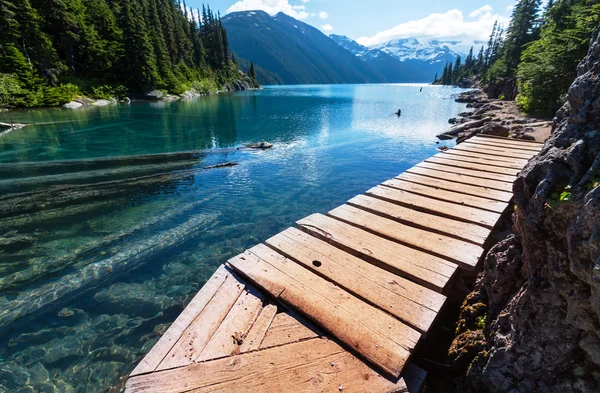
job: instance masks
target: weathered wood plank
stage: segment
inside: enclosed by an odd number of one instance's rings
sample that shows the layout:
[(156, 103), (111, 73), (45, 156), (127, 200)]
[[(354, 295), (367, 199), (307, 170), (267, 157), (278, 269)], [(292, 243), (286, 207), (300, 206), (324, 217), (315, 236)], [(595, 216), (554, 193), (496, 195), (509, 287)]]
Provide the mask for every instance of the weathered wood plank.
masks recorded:
[(177, 342), (183, 333), (205, 308), (227, 279), (231, 280), (235, 280), (229, 271), (222, 265), (216, 271), (213, 275), (204, 285), (192, 300), (146, 356), (142, 360), (130, 375), (133, 376), (154, 371)]
[(522, 170), (523, 166), (503, 161), (498, 161), (490, 160), (485, 158), (481, 158), (464, 155), (449, 154), (452, 149), (435, 155), (434, 154), (433, 158), (439, 158), (459, 161), (477, 164), (489, 166), (502, 168), (506, 168), (519, 171)]
[(405, 181), (401, 179), (393, 179), (382, 183), (382, 185), (393, 188), (432, 198), (441, 200), (461, 205), (473, 207), (498, 213), (502, 213), (507, 208), (508, 203), (482, 197), (470, 195), (464, 193), (445, 190), (434, 186), (428, 186)]
[(460, 150), (453, 149), (449, 149), (443, 152), (444, 153), (453, 157), (470, 157), (488, 160), (491, 162), (497, 162), (508, 163), (520, 169), (524, 168), (528, 161), (524, 159), (513, 158), (507, 157), (495, 156), (472, 152)]
[(239, 349), (239, 353), (243, 353), (259, 349), (277, 313), (277, 307), (273, 304), (268, 304), (261, 310), (260, 314), (252, 326)]
[(443, 234), (467, 241), (478, 245), (483, 246), (489, 235), (491, 230), (482, 226), (452, 219), (433, 214), (426, 213), (365, 195), (360, 195), (348, 201), (348, 204), (379, 215), (404, 223), (417, 226), (431, 231)]
[(426, 176), (405, 172), (399, 175), (395, 178), (413, 183), (445, 190), (494, 200), (506, 203), (512, 201), (513, 193), (502, 191), (482, 186), (475, 186), (444, 179), (437, 179)]
[(304, 231), (360, 257), (365, 258), (379, 266), (439, 292), (444, 290), (457, 269), (457, 265), (446, 260), (383, 238), (339, 221), (319, 214), (314, 214), (297, 222), (298, 227)]
[(306, 322), (295, 316), (289, 312), (281, 312), (276, 315), (266, 333), (263, 341), (260, 346), (260, 350), (264, 349), (296, 342), (308, 339), (319, 337), (321, 335)]
[(469, 142), (471, 144), (487, 146), (496, 147), (509, 150), (510, 149), (518, 151), (523, 151), (537, 153), (543, 148), (540, 146), (517, 145), (513, 144), (508, 144), (504, 142), (498, 142), (490, 140), (482, 139), (470, 139), (465, 142)]
[(540, 142), (532, 140), (516, 139), (512, 138), (502, 137), (491, 135), (482, 134), (478, 134), (475, 138), (491, 139), (498, 141), (523, 144), (527, 145), (527, 144), (536, 146), (542, 146), (543, 148), (544, 142)]
[(382, 186), (378, 186), (367, 191), (367, 195), (372, 196), (413, 208), (429, 212), (459, 220), (478, 224), (491, 229), (494, 227), (500, 218), (500, 214), (475, 208), (468, 206), (459, 205), (410, 193), (400, 190)]
[(193, 362), (202, 351), (238, 299), (245, 287), (245, 283), (233, 275), (231, 279), (227, 279), (202, 311), (181, 335), (177, 342), (161, 362), (157, 368), (159, 370), (184, 366)]
[(270, 393), (293, 392), (303, 393), (326, 392), (339, 392), (341, 386), (344, 393), (384, 392), (391, 393), (407, 392), (403, 379), (393, 382), (383, 377), (331, 340), (323, 339), (313, 339), (302, 342), (213, 361), (136, 377), (129, 379), (126, 386), (126, 393)]
[(445, 259), (457, 264), (465, 270), (474, 270), (484, 251), (482, 247), (443, 235), (412, 227), (365, 211), (348, 205), (343, 205), (330, 211), (328, 215), (342, 221), (384, 237), (410, 246)]
[(530, 160), (535, 154), (522, 151), (517, 152), (513, 151), (490, 147), (476, 146), (471, 144), (461, 143), (452, 149), (490, 155), (497, 156)]
[(229, 265), (273, 296), (295, 308), (329, 332), (335, 337), (391, 375), (398, 377), (407, 359), (420, 337), (417, 331), (402, 323), (390, 315), (364, 302), (333, 284), (263, 245), (259, 245), (228, 261)]
[(470, 162), (460, 161), (447, 156), (442, 155), (440, 156), (436, 155), (425, 160), (426, 162), (462, 168), (466, 169), (486, 172), (516, 177), (516, 175), (521, 171), (518, 169), (505, 168), (484, 164), (478, 164)]
[(461, 184), (488, 188), (501, 191), (512, 194), (513, 183), (510, 182), (485, 179), (464, 174), (453, 171), (448, 172), (448, 167), (442, 167), (446, 169), (446, 171), (437, 169), (433, 169), (428, 165), (422, 165), (420, 164), (407, 170), (405, 173), (420, 175), (440, 180), (445, 180)]
[(253, 288), (247, 288), (240, 296), (198, 357), (194, 360), (197, 362), (238, 354), (240, 351), (240, 347), (249, 330), (263, 307), (263, 296)]
[(445, 301), (445, 297), (433, 291), (386, 271), (295, 228), (290, 228), (265, 241), (268, 245), (280, 253), (347, 290), (351, 293), (388, 312), (421, 332), (426, 333), (429, 329)]
[(421, 162), (414, 167), (431, 169), (440, 171), (445, 172), (465, 175), (482, 179), (493, 180), (510, 184), (511, 188), (516, 178), (515, 176), (504, 175), (495, 173), (491, 173), (482, 171), (456, 167), (447, 165), (442, 165), (430, 162)]

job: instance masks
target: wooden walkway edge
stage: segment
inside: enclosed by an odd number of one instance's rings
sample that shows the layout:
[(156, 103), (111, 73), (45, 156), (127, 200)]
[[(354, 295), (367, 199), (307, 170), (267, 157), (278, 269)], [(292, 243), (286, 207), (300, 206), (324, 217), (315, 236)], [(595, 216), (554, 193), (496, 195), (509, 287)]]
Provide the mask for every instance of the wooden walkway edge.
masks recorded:
[(147, 355), (139, 362), (127, 380), (126, 393), (163, 392), (317, 392), (332, 391), (355, 392), (407, 392), (406, 377), (412, 393), (422, 381), (424, 372), (415, 366), (405, 367), (419, 342), (428, 332), (445, 303), (447, 293), (458, 271), (477, 270), (489, 245), (488, 238), (501, 216), (511, 205), (513, 183), (518, 173), (542, 148), (542, 143), (479, 136), (425, 161), (323, 215), (315, 214), (298, 221), (295, 228), (289, 228), (228, 261), (216, 271)]

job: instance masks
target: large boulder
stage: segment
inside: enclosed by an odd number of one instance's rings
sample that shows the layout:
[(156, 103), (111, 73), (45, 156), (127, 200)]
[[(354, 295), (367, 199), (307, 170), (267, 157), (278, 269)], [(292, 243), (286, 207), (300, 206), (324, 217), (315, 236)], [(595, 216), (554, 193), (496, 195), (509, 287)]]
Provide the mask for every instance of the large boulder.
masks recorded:
[(142, 97), (143, 97), (143, 99), (151, 101), (155, 101), (162, 100), (164, 95), (160, 90), (152, 90), (144, 93)]
[[(516, 207), (513, 217), (515, 235), (503, 241), (488, 254), (474, 293), (469, 297), (485, 305), (477, 319), (481, 326), (471, 325), (460, 328), (452, 351), (457, 354), (467, 353), (469, 349), (460, 347), (466, 342), (462, 337), (470, 331), (480, 331), (479, 340), (467, 369), (466, 385), (462, 391), (523, 393), (528, 392), (560, 393), (569, 392), (600, 392), (600, 42), (597, 31), (589, 52), (578, 68), (578, 76), (569, 90), (566, 103), (559, 111), (554, 121), (553, 133), (541, 152), (520, 173), (514, 186)], [(466, 301), (462, 315), (472, 317), (473, 306)]]

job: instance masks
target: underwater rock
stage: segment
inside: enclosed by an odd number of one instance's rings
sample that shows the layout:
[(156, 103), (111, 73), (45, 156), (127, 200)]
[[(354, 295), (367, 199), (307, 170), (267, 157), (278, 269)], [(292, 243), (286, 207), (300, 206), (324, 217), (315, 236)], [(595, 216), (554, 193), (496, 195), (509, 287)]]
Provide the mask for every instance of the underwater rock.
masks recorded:
[(273, 147), (273, 144), (271, 143), (265, 142), (261, 142), (259, 143), (248, 145), (245, 147), (252, 149), (269, 149)]

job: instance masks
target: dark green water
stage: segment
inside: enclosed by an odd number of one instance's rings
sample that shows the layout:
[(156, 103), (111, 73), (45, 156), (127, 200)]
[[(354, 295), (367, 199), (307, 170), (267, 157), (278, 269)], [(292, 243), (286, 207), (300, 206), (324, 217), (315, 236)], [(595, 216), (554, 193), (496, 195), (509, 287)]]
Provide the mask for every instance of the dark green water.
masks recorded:
[[(297, 220), (315, 212), (323, 213), (436, 153), (435, 134), (448, 127), (447, 120), (465, 108), (450, 98), (461, 90), (441, 87), (406, 85), (339, 85), (282, 87), (210, 97), (185, 102), (146, 103), (74, 110), (54, 109), (0, 114), (0, 121), (37, 124), (0, 136), (0, 239), (19, 239), (0, 246), (0, 392), (115, 392), (121, 390), (126, 376), (148, 351), (215, 269), (229, 258), (292, 225)], [(191, 158), (158, 162), (118, 161), (56, 167), (51, 161), (188, 151), (207, 150)], [(242, 145), (262, 141), (272, 142), (276, 147), (263, 151), (236, 150)], [(200, 168), (226, 162), (238, 162), (239, 166), (206, 170)], [(402, 107), (401, 119), (392, 114)]]

